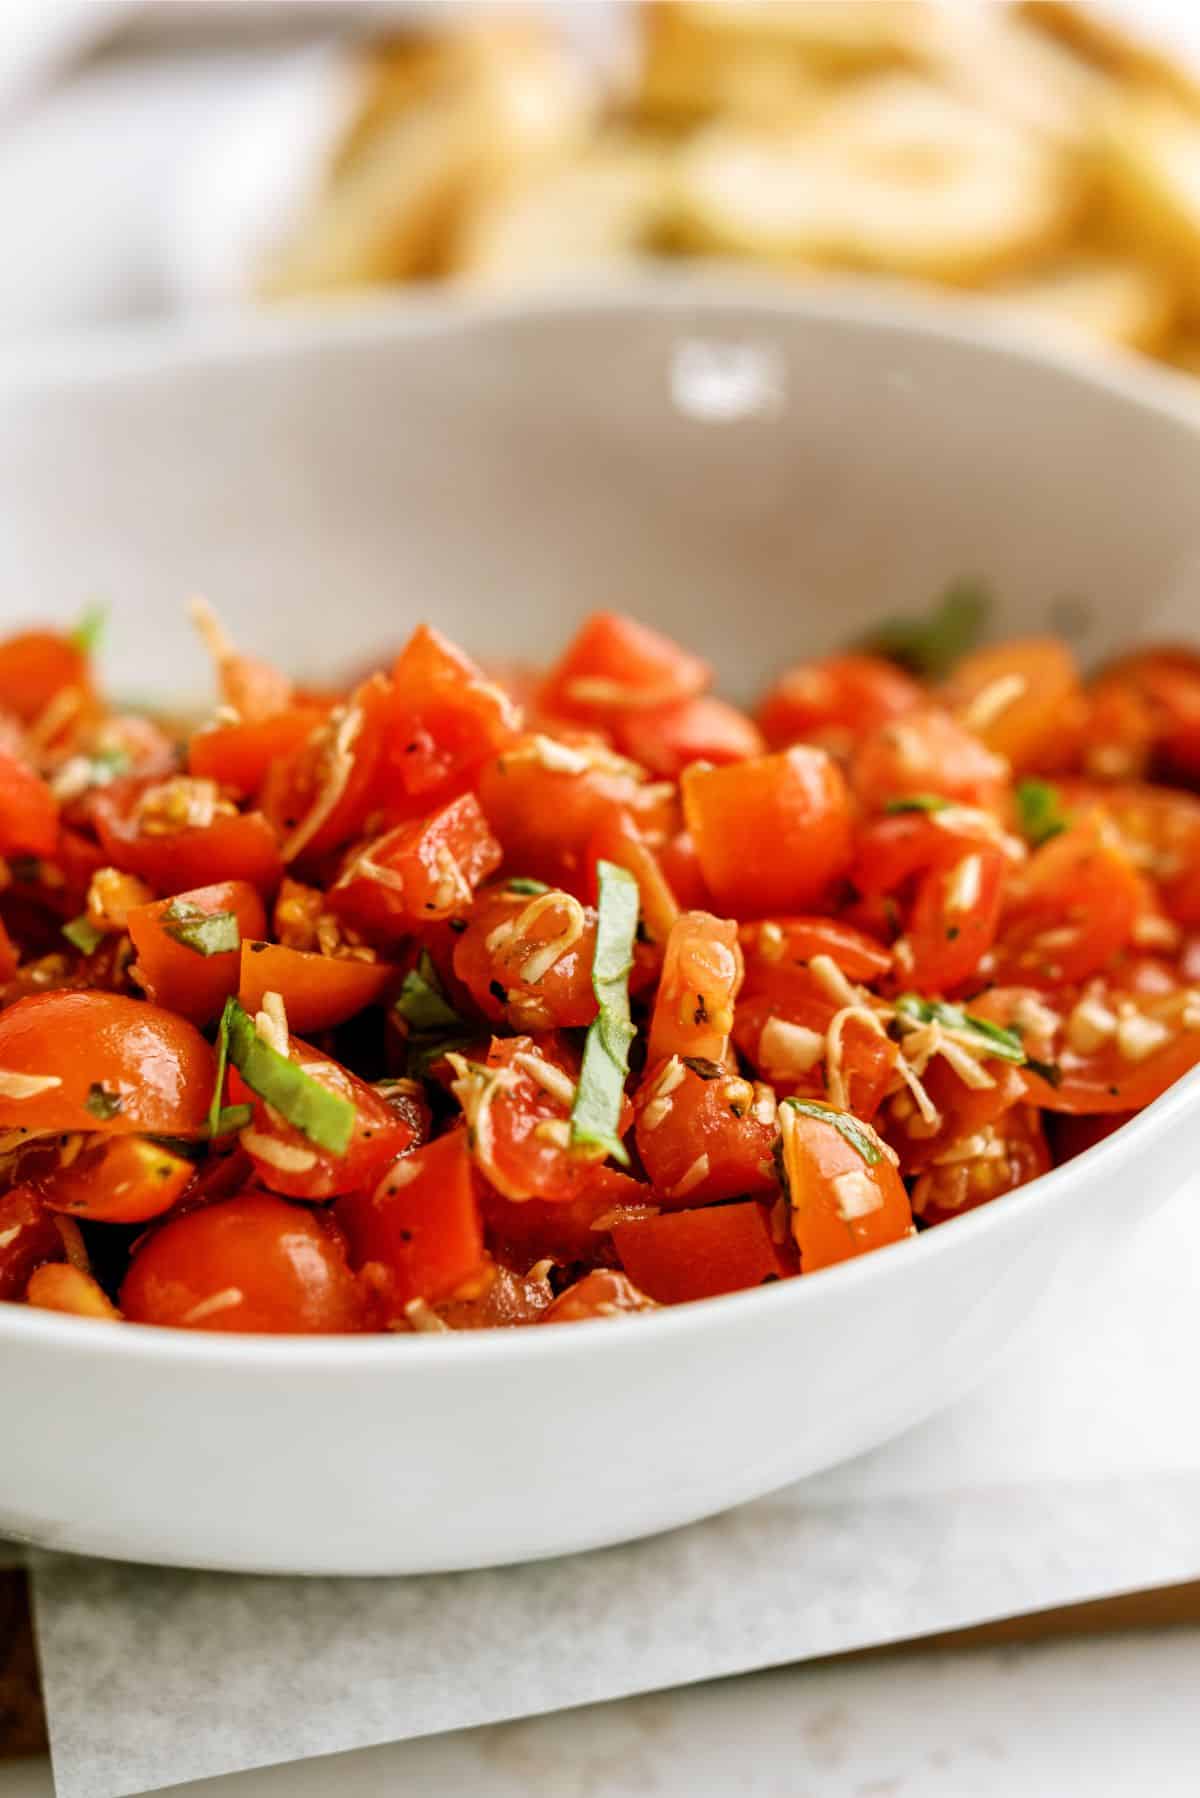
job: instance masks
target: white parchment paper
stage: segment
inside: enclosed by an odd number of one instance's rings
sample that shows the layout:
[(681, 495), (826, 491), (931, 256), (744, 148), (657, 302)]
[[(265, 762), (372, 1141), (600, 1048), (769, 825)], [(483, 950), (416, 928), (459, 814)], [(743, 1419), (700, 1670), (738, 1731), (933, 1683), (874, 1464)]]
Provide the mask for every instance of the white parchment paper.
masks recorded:
[(523, 1568), (388, 1581), (288, 1581), (170, 1572), (47, 1555), (35, 1558), (33, 1586), (59, 1798), (119, 1798), (183, 1780), (539, 1712), (919, 1635), (1002, 1616), (1200, 1576), (1200, 1429), (1194, 1399), (1200, 1363), (1200, 1199), (1178, 1204), (1137, 1236), (1101, 1286), (1069, 1303), (973, 1398), (885, 1449), (763, 1501), (655, 1541)]

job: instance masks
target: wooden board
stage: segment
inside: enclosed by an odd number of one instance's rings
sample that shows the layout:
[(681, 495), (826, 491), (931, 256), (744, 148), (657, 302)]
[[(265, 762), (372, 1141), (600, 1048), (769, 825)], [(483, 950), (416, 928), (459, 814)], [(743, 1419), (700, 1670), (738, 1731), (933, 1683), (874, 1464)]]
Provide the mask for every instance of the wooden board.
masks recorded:
[[(1200, 1585), (1199, 1581), (1054, 1609), (899, 1644), (882, 1652), (945, 1649), (963, 1650), (1000, 1643), (1022, 1642), (1133, 1629), (1151, 1629), (1200, 1624)], [(0, 1571), (0, 1759), (43, 1752), (46, 1746), (45, 1721), (39, 1688), (25, 1575), (17, 1571)]]

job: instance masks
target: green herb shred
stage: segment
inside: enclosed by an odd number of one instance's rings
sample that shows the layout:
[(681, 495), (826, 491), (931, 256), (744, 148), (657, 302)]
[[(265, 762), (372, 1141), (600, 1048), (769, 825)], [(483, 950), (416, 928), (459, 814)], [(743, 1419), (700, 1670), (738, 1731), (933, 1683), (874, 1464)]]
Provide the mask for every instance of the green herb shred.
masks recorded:
[(640, 894), (636, 881), (626, 869), (602, 859), (597, 864), (598, 881), (597, 930), (591, 981), (600, 1010), (588, 1030), (579, 1082), (570, 1120), (573, 1142), (602, 1148), (624, 1167), (629, 1159), (618, 1133), (629, 1060), (629, 1051), (636, 1033), (630, 1017), (628, 986), (638, 919)]
[(902, 994), (895, 1000), (895, 1009), (900, 1015), (922, 1024), (934, 1022), (976, 1038), (992, 1057), (1020, 1065), (1025, 1063), (1027, 1058), (1019, 1034), (1014, 1030), (974, 1016), (959, 1007), (941, 1000), (924, 999), (915, 994)]
[(121, 1112), (123, 1105), (122, 1095), (106, 1087), (101, 1083), (95, 1082), (90, 1085), (84, 1102), (86, 1110), (100, 1121), (109, 1121)]
[(221, 1134), (224, 1073), (228, 1061), (236, 1067), (247, 1085), (315, 1145), (337, 1155), (345, 1154), (357, 1122), (355, 1108), (347, 1098), (333, 1092), (263, 1040), (256, 1031), (253, 1020), (234, 997), (227, 1001), (217, 1036), (218, 1077), (209, 1119), (211, 1133)]
[(160, 916), (166, 934), (181, 945), (205, 957), (236, 951), (242, 942), (237, 916), (231, 910), (206, 913), (190, 902), (176, 897)]
[(1015, 789), (1020, 830), (1033, 847), (1037, 847), (1066, 830), (1070, 820), (1063, 806), (1060, 792), (1053, 784), (1039, 779), (1029, 778), (1020, 781)]
[(546, 883), (527, 877), (515, 877), (509, 879), (505, 882), (506, 890), (514, 894), (534, 896), (543, 894), (551, 890)]
[(984, 585), (974, 580), (960, 580), (952, 585), (931, 611), (923, 615), (898, 617), (881, 622), (870, 635), (866, 646), (918, 675), (930, 678), (941, 678), (978, 642), (984, 631), (991, 602)]
[(780, 1102), (802, 1114), (830, 1124), (870, 1167), (882, 1161), (882, 1151), (873, 1137), (853, 1114), (813, 1101), (789, 1097)]
[(887, 803), (885, 810), (887, 814), (922, 813), (935, 813), (951, 807), (953, 802), (945, 796), (933, 793), (915, 793), (893, 799)]
[(62, 926), (62, 933), (73, 946), (86, 956), (92, 955), (104, 939), (104, 933), (96, 928), (84, 913)]
[(95, 653), (103, 636), (107, 620), (107, 607), (101, 604), (93, 604), (87, 608), (70, 634), (70, 642), (84, 654), (91, 655)]

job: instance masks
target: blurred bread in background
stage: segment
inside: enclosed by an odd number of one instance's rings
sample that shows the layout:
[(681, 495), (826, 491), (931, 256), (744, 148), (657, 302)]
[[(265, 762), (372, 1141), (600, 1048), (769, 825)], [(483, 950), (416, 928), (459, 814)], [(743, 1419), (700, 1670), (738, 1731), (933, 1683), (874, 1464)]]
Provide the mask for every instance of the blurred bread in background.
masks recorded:
[(657, 0), (630, 13), (638, 37), (628, 79), (596, 83), (545, 15), (487, 17), (428, 35), (388, 38), (351, 49), (356, 101), (314, 184), (252, 279), (258, 297), (273, 300), (422, 280), (507, 292), (563, 280), (618, 280), (655, 261), (704, 260), (802, 282), (844, 271), (954, 288), (1039, 330), (1200, 370), (1200, 86), (1187, 70), (1083, 8), (1050, 0), (972, 7), (926, 0)]

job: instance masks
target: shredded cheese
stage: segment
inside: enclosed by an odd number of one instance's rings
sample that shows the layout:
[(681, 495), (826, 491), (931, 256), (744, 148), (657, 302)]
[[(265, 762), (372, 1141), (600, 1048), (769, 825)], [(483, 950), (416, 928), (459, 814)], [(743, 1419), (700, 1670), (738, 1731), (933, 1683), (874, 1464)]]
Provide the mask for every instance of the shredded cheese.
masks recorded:
[(967, 729), (975, 733), (983, 732), (1026, 692), (1028, 685), (1026, 677), (1014, 671), (999, 677), (982, 688), (969, 703), (962, 714), (962, 721)]
[(576, 1093), (576, 1083), (562, 1070), (535, 1052), (519, 1051), (512, 1056), (513, 1065), (520, 1067), (554, 1099), (568, 1109), (574, 1104)]
[(324, 776), (320, 790), (305, 816), (285, 840), (281, 851), (284, 861), (289, 862), (299, 856), (327, 821), (344, 793), (354, 766), (353, 746), (363, 726), (364, 716), (361, 705), (351, 705), (341, 712), (332, 714), (333, 734), (329, 742), (325, 760)]
[(947, 886), (945, 906), (947, 912), (968, 913), (978, 904), (982, 889), (983, 862), (980, 854), (974, 853), (963, 858), (952, 870)]
[(0, 1097), (16, 1101), (31, 1099), (62, 1086), (62, 1080), (59, 1076), (30, 1074), (0, 1069)]
[(811, 1071), (824, 1056), (826, 1047), (826, 1036), (816, 1030), (771, 1016), (765, 1021), (760, 1035), (758, 1057), (763, 1069), (775, 1078), (790, 1078)]
[(239, 1140), (243, 1148), (250, 1154), (281, 1172), (296, 1174), (307, 1172), (317, 1164), (317, 1155), (311, 1150), (286, 1142), (255, 1129), (251, 1126), (246, 1126), (239, 1132)]
[(839, 1216), (847, 1222), (869, 1215), (883, 1207), (883, 1195), (865, 1170), (849, 1170), (833, 1176), (831, 1184)]
[(693, 1191), (710, 1175), (710, 1160), (707, 1153), (702, 1153), (692, 1163), (682, 1176), (670, 1190), (670, 1197), (675, 1198), (682, 1197)]
[(242, 1290), (235, 1287), (230, 1287), (221, 1290), (200, 1301), (179, 1318), (180, 1325), (193, 1325), (209, 1317), (242, 1304), (244, 1296)]

